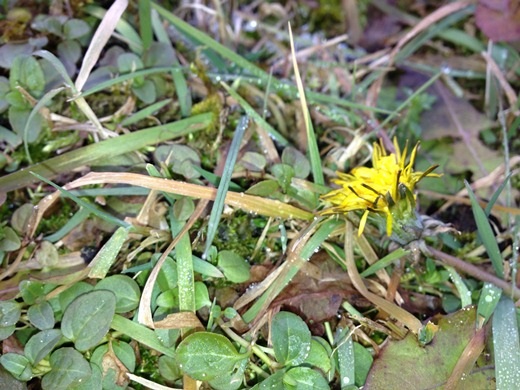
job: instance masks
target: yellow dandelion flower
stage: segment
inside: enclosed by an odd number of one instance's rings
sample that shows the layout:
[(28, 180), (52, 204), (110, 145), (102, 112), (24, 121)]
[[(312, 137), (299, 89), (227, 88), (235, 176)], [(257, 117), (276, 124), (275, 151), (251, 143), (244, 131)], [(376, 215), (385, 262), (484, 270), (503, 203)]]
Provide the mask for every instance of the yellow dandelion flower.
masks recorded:
[(407, 143), (402, 152), (394, 137), (395, 153), (388, 153), (381, 142), (374, 144), (371, 168), (363, 167), (354, 168), (349, 174), (338, 172), (338, 178), (332, 181), (341, 187), (323, 195), (322, 199), (333, 205), (321, 213), (326, 214), (344, 213), (358, 210), (363, 212), (360, 222), (359, 232), (361, 236), (370, 213), (386, 218), (386, 231), (388, 236), (392, 236), (393, 226), (403, 226), (403, 218), (415, 217), (415, 196), (413, 192), (416, 184), (423, 178), (428, 176), (435, 177), (441, 176), (431, 172), (438, 166), (432, 166), (423, 172), (413, 170), (418, 144), (412, 149), (409, 160), (407, 156), (408, 148)]

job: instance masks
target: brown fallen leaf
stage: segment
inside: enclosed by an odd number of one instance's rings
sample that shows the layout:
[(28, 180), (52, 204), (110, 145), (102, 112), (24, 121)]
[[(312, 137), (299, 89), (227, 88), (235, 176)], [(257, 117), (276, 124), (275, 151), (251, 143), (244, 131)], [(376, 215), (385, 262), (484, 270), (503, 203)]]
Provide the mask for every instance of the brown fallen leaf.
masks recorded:
[(475, 20), (477, 25), (487, 37), (495, 41), (504, 41), (508, 42), (520, 40), (520, 0), (480, 0), (476, 8), (475, 15)]

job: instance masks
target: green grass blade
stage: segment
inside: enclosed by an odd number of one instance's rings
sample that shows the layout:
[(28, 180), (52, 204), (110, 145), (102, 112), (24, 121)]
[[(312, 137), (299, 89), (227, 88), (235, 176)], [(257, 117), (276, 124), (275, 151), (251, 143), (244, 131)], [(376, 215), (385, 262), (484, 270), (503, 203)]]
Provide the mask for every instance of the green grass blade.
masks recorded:
[(61, 239), (81, 223), (87, 219), (90, 214), (90, 211), (82, 207), (59, 229), (59, 230), (52, 234), (44, 237), (44, 240), (54, 243)]
[(226, 90), (240, 105), (244, 110), (248, 116), (249, 116), (258, 123), (258, 125), (265, 129), (271, 137), (277, 141), (281, 146), (287, 146), (289, 143), (285, 137), (273, 128), (270, 124), (266, 122), (264, 118), (258, 114), (254, 108), (241, 96), (232, 88), (222, 81), (221, 84)]
[(143, 50), (145, 51), (149, 48), (152, 43), (153, 39), (152, 23), (151, 18), (151, 7), (150, 0), (140, 0), (138, 3), (139, 24), (141, 40), (142, 40)]
[(184, 234), (178, 243), (175, 249), (177, 265), (179, 296), (179, 311), (186, 311), (195, 312), (195, 295), (194, 272), (190, 238), (189, 234)]
[(0, 192), (7, 192), (24, 187), (35, 181), (30, 171), (50, 179), (62, 173), (71, 171), (76, 168), (90, 164), (103, 157), (119, 155), (138, 150), (143, 147), (184, 135), (206, 128), (211, 123), (213, 116), (210, 112), (178, 121), (137, 131), (71, 151), (20, 170), (0, 178)]
[(73, 93), (76, 93), (77, 91), (73, 81), (68, 74), (67, 71), (62, 63), (55, 55), (48, 51), (44, 50), (39, 50), (32, 54), (34, 55), (43, 58), (49, 62), (63, 79), (66, 85), (71, 89)]
[(109, 80), (99, 83), (87, 90), (82, 92), (80, 96), (85, 97), (103, 90), (111, 87), (120, 83), (140, 77), (144, 77), (150, 75), (160, 73), (165, 73), (171, 71), (173, 67), (158, 67), (154, 68), (137, 70), (136, 71), (120, 75)]
[[(183, 73), (176, 55), (174, 55), (171, 71), (172, 76), (181, 111), (182, 116), (186, 117), (190, 115), (192, 106), (192, 100), (191, 93), (188, 87), (186, 79)], [(156, 10), (154, 9), (151, 14), (152, 26), (158, 41), (170, 45), (173, 49), (171, 41), (168, 35)]]
[(471, 292), (465, 284), (461, 277), (454, 268), (450, 266), (444, 265), (445, 268), (448, 272), (459, 294), (461, 302), (461, 307), (463, 308), (467, 306), (471, 305), (472, 301), (471, 296)]
[(30, 172), (35, 176), (42, 181), (53, 187), (62, 193), (62, 194), (71, 199), (78, 204), (98, 217), (106, 221), (114, 224), (118, 226), (127, 228), (132, 226), (128, 223), (117, 218), (91, 204), (72, 194), (68, 191), (42, 176), (34, 172)]
[(124, 243), (127, 239), (129, 235), (130, 226), (128, 227), (119, 227), (99, 251), (89, 265), (90, 269), (88, 276), (91, 278), (96, 278), (103, 279), (107, 274), (114, 263)]
[(168, 104), (173, 100), (171, 99), (164, 99), (164, 100), (154, 103), (146, 107), (126, 118), (121, 122), (121, 126), (128, 126), (148, 117), (152, 115)]
[(511, 172), (505, 179), (504, 181), (499, 187), (493, 194), (490, 199), (484, 211), (487, 217), (488, 216), (489, 216), (493, 207), (496, 202), (509, 181), (512, 175)]
[(174, 358), (175, 356), (175, 349), (166, 347), (162, 344), (154, 331), (146, 327), (121, 316), (116, 314), (113, 319), (111, 324), (111, 328), (150, 348), (162, 353), (167, 356)]
[(502, 290), (494, 285), (490, 283), (485, 283), (481, 291), (477, 308), (478, 323), (479, 327), (487, 322), (495, 310), (497, 305), (500, 300), (502, 294)]
[(464, 182), (470, 198), (473, 213), (477, 226), (478, 233), (489, 256), (496, 274), (500, 278), (504, 278), (503, 260), (494, 234), (487, 217), (484, 211), (479, 204), (471, 187), (467, 181)]
[(243, 136), (248, 126), (249, 120), (247, 116), (242, 116), (240, 119), (235, 131), (226, 160), (223, 173), (219, 184), (214, 204), (209, 219), (205, 249), (202, 258), (206, 259), (207, 255), (212, 243), (218, 227), (224, 205), (225, 199), (229, 186), (231, 178), (240, 147)]
[(395, 261), (410, 253), (403, 248), (399, 248), (385, 256), (375, 263), (370, 266), (364, 271), (359, 275), (363, 277), (367, 277), (373, 274), (391, 264)]
[(512, 390), (517, 389), (520, 382), (520, 341), (516, 310), (514, 302), (510, 299), (506, 297), (502, 297), (496, 308), (492, 323), (493, 333), (493, 342), (495, 363), (496, 389)]
[(354, 385), (355, 377), (355, 372), (354, 347), (351, 333), (349, 328), (345, 328), (342, 333), (344, 334), (343, 338), (339, 342), (336, 350), (338, 358), (338, 369), (340, 377), (341, 388), (346, 388), (347, 386)]

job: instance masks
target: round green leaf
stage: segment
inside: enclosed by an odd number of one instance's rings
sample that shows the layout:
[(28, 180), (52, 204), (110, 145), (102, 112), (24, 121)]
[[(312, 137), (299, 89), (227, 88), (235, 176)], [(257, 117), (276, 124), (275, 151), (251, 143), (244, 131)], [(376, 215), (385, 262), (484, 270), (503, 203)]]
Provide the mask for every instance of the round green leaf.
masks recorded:
[(76, 283), (66, 290), (60, 293), (58, 297), (61, 309), (64, 312), (68, 305), (81, 295), (86, 293), (92, 291), (94, 287), (90, 284), (85, 282)]
[(212, 303), (210, 299), (209, 300), (209, 295), (207, 287), (203, 282), (195, 282), (195, 309), (198, 310), (206, 306), (211, 306)]
[(271, 337), (275, 356), (278, 362), (285, 365), (298, 365), (303, 363), (307, 357), (311, 348), (311, 334), (307, 326), (303, 320), (295, 314), (288, 312), (278, 312), (275, 316), (272, 322), (271, 329)]
[(27, 381), (32, 378), (32, 367), (28, 359), (24, 356), (19, 354), (13, 353), (6, 353), (0, 357), (0, 364), (8, 371), (17, 379), (23, 381)]
[(329, 372), (332, 366), (330, 357), (325, 348), (322, 344), (313, 338), (311, 341), (311, 348), (305, 362), (306, 363), (321, 369), (322, 372), (327, 373)]
[(255, 385), (252, 389), (257, 390), (285, 390), (283, 383), (283, 378), (285, 374), (285, 370), (283, 369), (276, 372), (272, 375), (267, 378), (259, 384)]
[(25, 280), (20, 283), (19, 287), (21, 295), (23, 299), (26, 304), (31, 305), (43, 299), (45, 295), (54, 289), (56, 285), (50, 284), (45, 284), (41, 282)]
[(90, 377), (92, 372), (89, 364), (82, 354), (70, 347), (61, 348), (52, 353), (50, 359), (51, 371), (43, 377), (41, 385), (43, 390), (66, 390), (70, 389), (86, 380)]
[(40, 330), (51, 329), (54, 327), (55, 323), (54, 313), (52, 307), (47, 301), (42, 301), (44, 302), (34, 304), (29, 308), (27, 313), (30, 323)]
[(177, 380), (182, 377), (182, 373), (179, 368), (174, 358), (164, 355), (159, 358), (159, 372), (161, 377), (168, 381), (173, 382)]
[(68, 306), (64, 313), (61, 325), (63, 335), (74, 342), (76, 348), (80, 351), (85, 351), (97, 345), (106, 334), (115, 313), (116, 299), (115, 295), (111, 292), (106, 290), (94, 290), (78, 297)]
[(101, 280), (94, 288), (96, 290), (108, 290), (114, 293), (116, 297), (116, 313), (125, 313), (133, 310), (138, 307), (140, 298), (140, 290), (137, 282), (128, 276), (124, 275), (113, 275)]
[(14, 325), (10, 325), (12, 326), (2, 327), (0, 329), (0, 340), (4, 340), (6, 339), (13, 334), (16, 329), (16, 326)]
[(232, 282), (237, 283), (242, 283), (246, 281), (250, 278), (250, 266), (245, 260), (245, 259), (233, 252), (228, 250), (225, 250), (218, 253), (218, 266), (222, 271), (227, 279)]
[(6, 327), (11, 326), (16, 324), (20, 317), (21, 312), (20, 305), (14, 301), (8, 300), (10, 301), (0, 301), (0, 327)]
[(31, 364), (35, 365), (37, 364), (48, 355), (59, 342), (62, 337), (61, 331), (57, 329), (48, 329), (35, 334), (29, 339), (25, 346), (24, 350), (24, 354), (29, 360)]
[(80, 384), (74, 386), (74, 390), (103, 390), (102, 383), (103, 379), (101, 369), (95, 364), (90, 364), (92, 375), (85, 380), (81, 380)]
[(224, 336), (208, 332), (198, 332), (189, 336), (180, 343), (177, 349), (176, 359), (180, 369), (186, 374), (194, 379), (207, 381), (215, 378), (223, 373), (227, 372), (232, 370), (236, 362), (248, 356), (238, 353), (232, 343)]
[(303, 390), (305, 389), (314, 390), (318, 389), (329, 390), (330, 388), (326, 379), (318, 372), (310, 368), (306, 367), (296, 367), (285, 373), (283, 380), (284, 385), (289, 389), (294, 389)]
[(8, 252), (18, 250), (21, 246), (21, 240), (13, 229), (5, 225), (0, 231), (0, 251), (4, 252)]
[(178, 279), (177, 266), (175, 262), (171, 257), (167, 257), (162, 266), (157, 278), (157, 284), (162, 292), (169, 291), (167, 290), (172, 290), (177, 287)]
[(78, 19), (71, 19), (64, 23), (63, 30), (66, 39), (75, 39), (80, 38), (85, 35), (89, 33), (91, 28), (85, 21)]
[(310, 173), (310, 164), (306, 156), (294, 147), (286, 147), (282, 153), (281, 159), (283, 163), (289, 165), (293, 167), (295, 176), (299, 178), (306, 178)]

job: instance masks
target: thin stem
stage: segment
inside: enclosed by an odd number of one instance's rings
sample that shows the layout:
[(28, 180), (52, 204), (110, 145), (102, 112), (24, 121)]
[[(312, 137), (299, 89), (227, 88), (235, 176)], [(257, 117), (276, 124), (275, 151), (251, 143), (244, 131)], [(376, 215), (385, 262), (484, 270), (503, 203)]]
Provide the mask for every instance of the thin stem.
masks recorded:
[(500, 288), (507, 294), (517, 300), (520, 300), (520, 289), (497, 277), (463, 260), (428, 246), (427, 249), (431, 255), (446, 264), (451, 266), (479, 280), (491, 283)]

